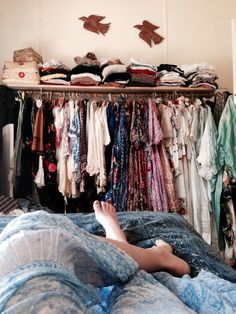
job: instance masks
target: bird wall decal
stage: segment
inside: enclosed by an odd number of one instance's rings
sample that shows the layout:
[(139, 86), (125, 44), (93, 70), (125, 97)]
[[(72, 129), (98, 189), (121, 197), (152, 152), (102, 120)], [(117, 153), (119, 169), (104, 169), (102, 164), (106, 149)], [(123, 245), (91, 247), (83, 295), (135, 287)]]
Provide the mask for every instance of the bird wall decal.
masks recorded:
[(95, 15), (91, 15), (87, 17), (83, 16), (78, 19), (82, 20), (84, 22), (83, 26), (86, 30), (99, 34), (105, 35), (106, 33), (109, 29), (111, 23), (101, 23), (101, 21), (106, 17), (102, 16)]
[(146, 20), (145, 20), (141, 23), (143, 24), (138, 24), (133, 27), (136, 28), (140, 30), (139, 37), (145, 41), (151, 48), (152, 46), (152, 44), (158, 45), (157, 44), (161, 43), (164, 38), (155, 32), (155, 30), (159, 28), (159, 27), (151, 23)]

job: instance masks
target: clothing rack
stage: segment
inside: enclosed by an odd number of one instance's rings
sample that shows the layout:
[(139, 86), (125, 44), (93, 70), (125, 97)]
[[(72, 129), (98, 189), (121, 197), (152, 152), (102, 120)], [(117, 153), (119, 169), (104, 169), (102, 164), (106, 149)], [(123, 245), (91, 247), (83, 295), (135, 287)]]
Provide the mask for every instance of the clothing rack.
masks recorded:
[[(172, 181), (173, 172), (170, 166), (168, 154), (164, 145), (158, 146), (163, 137), (160, 123), (157, 116), (156, 105), (160, 103), (160, 115), (162, 105), (167, 108), (173, 116), (176, 110), (185, 118), (190, 117), (182, 115), (182, 110), (188, 110), (187, 105), (196, 105), (197, 109), (201, 102), (190, 101), (200, 98), (204, 104), (204, 98), (209, 98), (214, 97), (217, 91), (205, 88), (171, 87), (128, 87), (120, 88), (99, 86), (91, 87), (52, 85), (17, 85), (8, 85), (8, 88), (14, 90), (14, 94), (18, 94), (20, 100), (25, 100), (24, 96), (34, 96), (35, 103), (31, 101), (27, 102), (21, 101), (16, 102), (18, 106), (23, 105), (27, 108), (36, 104), (37, 105), (37, 100), (44, 100), (44, 96), (48, 97), (43, 108), (46, 113), (55, 109), (66, 117), (72, 106), (75, 110), (83, 125), (81, 128), (85, 145), (87, 145), (86, 138), (86, 130), (93, 130), (93, 125), (89, 125), (87, 120), (94, 107), (99, 110), (99, 115), (106, 106), (95, 106), (93, 101), (94, 95), (98, 96), (98, 103), (101, 100), (113, 100), (117, 95), (121, 96), (121, 103), (115, 104), (106, 104), (108, 108), (114, 107), (114, 112), (117, 114), (119, 126), (108, 150), (108, 156), (107, 160), (109, 165), (108, 175), (112, 170), (115, 176), (112, 175), (108, 185), (102, 184), (108, 179), (104, 174), (104, 169), (102, 168), (101, 182), (92, 182), (90, 191), (86, 185), (91, 184), (90, 180), (93, 175), (87, 176), (88, 180), (85, 183), (85, 176), (91, 167), (86, 170), (88, 164), (87, 160), (97, 160), (94, 151), (98, 151), (97, 147), (92, 151), (90, 144), (90, 158), (87, 158), (88, 152), (83, 153), (83, 170), (80, 164), (79, 171), (81, 176), (80, 181), (75, 179), (67, 190), (66, 183), (64, 179), (67, 175), (61, 176), (61, 181), (54, 180), (50, 186), (51, 190), (47, 190), (49, 183), (45, 188), (45, 195), (55, 195), (45, 199), (51, 206), (55, 206), (54, 199), (59, 194), (60, 210), (62, 210), (64, 204), (64, 212), (75, 206), (88, 210), (90, 205), (90, 201), (98, 197), (97, 194), (104, 191), (108, 200), (112, 199), (118, 210), (135, 208), (139, 208), (142, 210), (151, 208), (174, 211), (178, 212), (180, 209), (186, 209), (186, 214), (190, 222), (194, 208), (190, 207), (191, 192), (187, 190), (187, 185), (183, 187), (184, 176), (178, 182), (178, 186), (182, 188), (180, 196), (186, 194), (186, 204), (180, 207), (178, 195), (175, 192), (174, 177)], [(58, 162), (56, 158), (64, 149), (63, 143), (57, 155), (50, 154), (50, 162), (53, 168), (58, 167), (61, 173), (68, 171), (67, 165), (68, 160), (62, 156)], [(42, 173), (42, 168), (46, 173), (44, 177), (49, 178), (46, 174), (50, 173), (50, 181), (54, 172), (56, 171), (49, 171), (49, 168), (42, 167), (42, 156), (38, 162), (41, 166), (35, 173), (37, 177), (37, 182), (40, 186), (44, 186), (40, 180)], [(145, 143), (145, 145), (141, 145), (137, 155), (136, 152), (130, 144), (130, 135), (137, 137), (138, 143)], [(26, 176), (18, 176), (18, 182), (15, 187), (27, 187)], [(166, 127), (174, 127), (169, 115), (165, 115), (166, 110), (163, 110), (163, 121), (168, 121), (171, 123)], [(46, 142), (45, 147), (50, 144), (49, 138), (56, 139), (56, 127), (52, 129), (54, 135), (48, 136), (48, 142)], [(152, 173), (144, 173), (147, 169), (147, 162), (152, 163), (153, 167)], [(89, 102), (74, 102), (65, 101), (71, 96), (71, 100), (87, 99), (88, 97)], [(178, 110), (175, 102), (171, 102), (180, 96), (181, 105)], [(29, 162), (25, 165), (22, 165), (22, 169), (28, 169), (28, 174), (32, 173)], [(30, 154), (25, 150), (29, 147), (22, 145), (22, 151), (26, 156), (30, 158)], [(208, 201), (206, 197), (200, 197), (205, 209)], [(66, 132), (69, 130), (69, 123), (66, 122), (62, 129)], [(86, 192), (89, 191), (89, 195), (82, 194), (81, 199), (77, 200), (77, 194)], [(39, 125), (43, 117), (39, 115), (43, 110), (38, 110), (39, 116), (37, 120)], [(59, 102), (54, 101), (60, 93), (62, 97)], [(209, 106), (202, 106), (204, 111), (211, 110)], [(30, 115), (29, 120), (30, 129), (32, 126), (32, 116)], [(198, 180), (196, 186), (198, 190), (202, 181)], [(200, 231), (201, 221), (196, 222), (196, 224)], [(143, 178), (148, 178), (150, 174), (154, 175), (149, 181)], [(95, 139), (94, 132), (91, 132), (90, 138)], [(185, 125), (180, 118), (178, 125)], [(76, 183), (79, 190), (72, 190)], [(49, 165), (49, 153), (45, 158)], [(52, 120), (47, 121), (51, 127), (53, 118), (52, 114)], [(61, 138), (58, 137), (57, 143), (62, 143)], [(147, 157), (146, 150), (148, 146), (150, 150)], [(35, 138), (39, 138), (38, 133), (40, 132), (35, 132)], [(168, 192), (164, 189), (166, 183), (168, 186)], [(114, 157), (112, 147), (115, 142)], [(32, 181), (29, 174), (29, 187)], [(42, 188), (41, 193), (41, 199), (43, 196), (44, 190)], [(85, 111), (89, 109), (89, 114), (85, 115)], [(156, 198), (150, 195), (154, 191)], [(132, 110), (127, 111), (128, 104)], [(150, 132), (150, 143), (147, 141)], [(165, 101), (161, 100), (170, 100), (165, 105)], [(132, 197), (140, 194), (139, 198)], [(208, 233), (204, 236), (209, 239)], [(48, 127), (44, 130), (52, 130)], [(21, 139), (21, 135), (15, 137)], [(179, 165), (178, 163), (175, 168), (178, 169)], [(119, 187), (117, 182), (122, 183)], [(40, 101), (38, 105), (43, 106)], [(121, 109), (117, 110), (119, 104)], [(151, 99), (156, 100), (156, 102), (149, 100)], [(55, 208), (58, 210), (58, 203)], [(33, 115), (37, 112), (33, 110)], [(66, 116), (62, 113), (66, 111)], [(59, 125), (58, 121), (54, 125)], [(28, 124), (24, 122), (24, 127)], [(165, 164), (162, 166), (161, 160)], [(138, 184), (133, 184), (133, 182), (138, 182)], [(60, 106), (51, 106), (55, 104)], [(194, 106), (190, 108), (195, 110)], [(83, 144), (79, 147), (85, 147)], [(53, 100), (52, 104), (49, 100)], [(104, 148), (104, 144), (100, 147)], [(167, 184), (164, 180), (168, 180)], [(23, 180), (24, 184), (20, 184)], [(130, 99), (135, 101), (130, 102)], [(179, 161), (179, 158), (174, 158)], [(22, 193), (20, 189), (19, 194)], [(147, 124), (151, 121), (150, 125)]]
[(203, 88), (175, 87), (158, 86), (158, 87), (143, 87), (132, 86), (120, 88), (121, 87), (101, 86), (80, 86), (48, 85), (14, 85), (8, 84), (7, 86), (12, 89), (20, 91), (35, 91), (42, 92), (46, 91), (57, 92), (68, 92), (83, 93), (102, 94), (106, 93), (117, 94), (150, 94), (155, 93), (156, 95), (161, 94), (161, 95), (169, 93), (173, 94), (174, 93), (178, 94), (191, 95), (196, 95), (209, 98), (213, 96), (216, 91), (211, 89)]
[(235, 105), (236, 103), (236, 20), (234, 19), (232, 19), (231, 22), (231, 26), (232, 44), (232, 54), (233, 72), (233, 91)]

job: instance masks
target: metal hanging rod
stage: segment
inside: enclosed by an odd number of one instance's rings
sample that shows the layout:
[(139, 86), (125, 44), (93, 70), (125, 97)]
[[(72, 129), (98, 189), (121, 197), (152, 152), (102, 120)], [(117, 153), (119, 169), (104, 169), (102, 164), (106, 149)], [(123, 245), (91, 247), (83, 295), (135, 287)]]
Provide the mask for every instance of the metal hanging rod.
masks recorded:
[(95, 93), (99, 94), (103, 93), (130, 94), (142, 94), (149, 93), (147, 94), (154, 93), (158, 94), (167, 93), (172, 93), (174, 92), (178, 94), (191, 94), (212, 97), (216, 91), (211, 89), (203, 88), (176, 87), (168, 87), (164, 86), (152, 87), (144, 87), (130, 86), (122, 88), (118, 87), (111, 87), (95, 86), (91, 87), (91, 86), (85, 87), (87, 86), (82, 86), (46, 85), (13, 85), (9, 84), (8, 87), (16, 90), (23, 91), (36, 91), (41, 92), (45, 91), (60, 92), (66, 92), (89, 93)]

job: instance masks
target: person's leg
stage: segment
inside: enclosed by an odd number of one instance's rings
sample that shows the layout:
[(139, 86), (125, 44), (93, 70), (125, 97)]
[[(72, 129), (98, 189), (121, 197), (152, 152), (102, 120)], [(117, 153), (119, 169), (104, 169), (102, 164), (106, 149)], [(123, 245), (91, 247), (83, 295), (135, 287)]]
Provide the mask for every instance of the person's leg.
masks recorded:
[(150, 248), (143, 248), (132, 245), (127, 242), (122, 242), (107, 238), (103, 238), (105, 240), (121, 249), (127, 254), (133, 258), (138, 264), (140, 269), (142, 269), (148, 272), (166, 271), (175, 276), (182, 276), (190, 273), (190, 268), (188, 264), (182, 259), (173, 254), (172, 253), (172, 249), (170, 245), (164, 241), (157, 243), (157, 245)]
[(107, 238), (123, 242), (127, 242), (126, 236), (125, 235), (123, 231), (120, 227), (116, 213), (115, 209), (110, 203), (104, 202), (103, 202), (95, 201), (93, 205), (94, 210), (96, 219), (103, 227), (105, 230), (106, 234), (106, 238)]
[(121, 249), (127, 254), (133, 258), (138, 264), (140, 269), (142, 269), (148, 272), (166, 271), (176, 276), (182, 276), (190, 273), (190, 269), (188, 264), (183, 260), (172, 253), (172, 248), (169, 244), (162, 240), (156, 240), (156, 246), (149, 248), (144, 249), (130, 244), (127, 241), (125, 235), (121, 229), (118, 221), (114, 207), (110, 204), (103, 202), (100, 204), (97, 200), (94, 204), (94, 208), (96, 219), (101, 223), (104, 228), (106, 232), (106, 236), (105, 240)]

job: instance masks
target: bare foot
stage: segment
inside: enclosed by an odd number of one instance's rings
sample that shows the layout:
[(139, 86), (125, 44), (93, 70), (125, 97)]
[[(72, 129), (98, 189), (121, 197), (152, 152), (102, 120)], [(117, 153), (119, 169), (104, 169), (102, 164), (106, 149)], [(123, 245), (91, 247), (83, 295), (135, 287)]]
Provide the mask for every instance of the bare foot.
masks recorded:
[(169, 251), (169, 253), (173, 253), (173, 248), (166, 242), (164, 240), (158, 239), (157, 241), (156, 239), (155, 245), (161, 247), (162, 247)]
[(123, 242), (127, 242), (126, 236), (120, 227), (117, 217), (115, 209), (110, 203), (104, 202), (99, 203), (99, 201), (95, 201), (93, 205), (93, 206), (95, 213), (96, 220), (102, 225), (105, 230), (106, 234), (106, 238)]
[[(169, 244), (162, 240), (158, 240), (156, 244), (157, 245), (148, 250), (152, 251), (153, 257), (157, 262), (155, 271), (166, 271), (171, 274), (175, 276), (181, 277), (186, 274), (190, 274), (190, 268), (187, 262), (173, 254), (173, 250), (171, 246)], [(155, 265), (152, 266), (155, 268)]]

